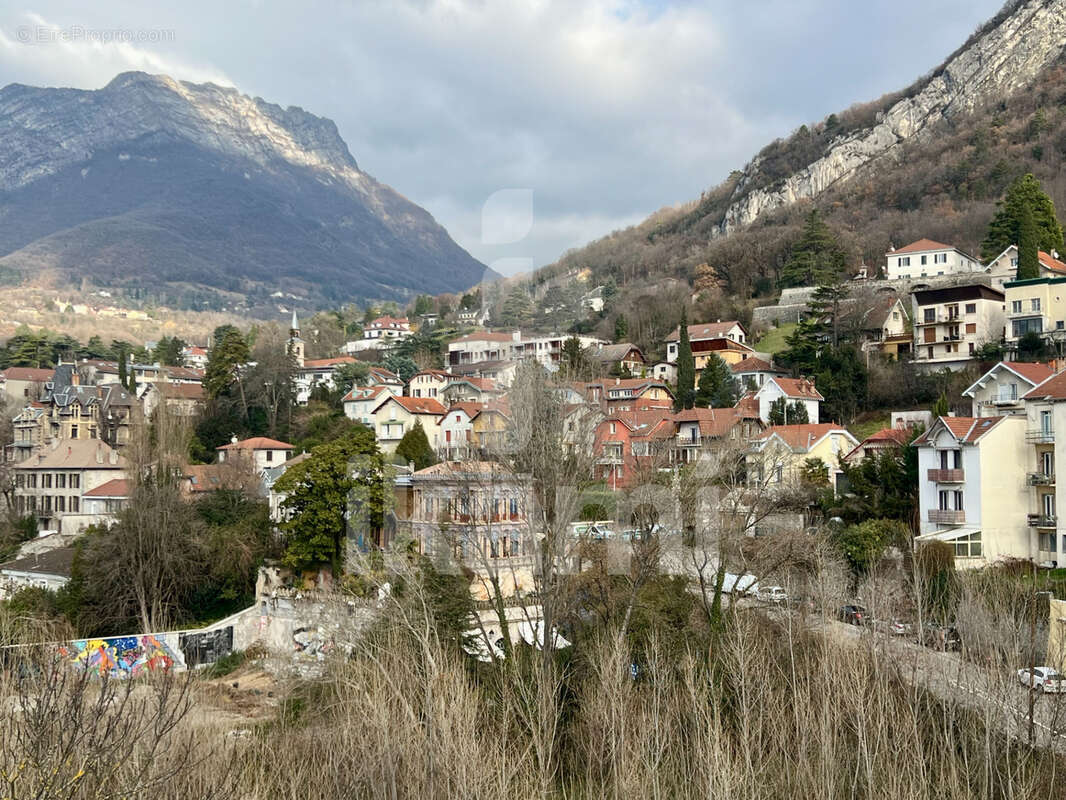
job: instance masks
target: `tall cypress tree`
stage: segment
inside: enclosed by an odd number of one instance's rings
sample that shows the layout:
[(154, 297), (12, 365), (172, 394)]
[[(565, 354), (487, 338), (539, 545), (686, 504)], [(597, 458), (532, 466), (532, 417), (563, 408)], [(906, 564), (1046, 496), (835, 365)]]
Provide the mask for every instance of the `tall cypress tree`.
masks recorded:
[(1054, 203), (1043, 190), (1038, 180), (1031, 174), (1026, 174), (1011, 184), (988, 226), (985, 238), (982, 243), (982, 260), (990, 261), (1012, 244), (1020, 245), (1023, 210), (1027, 205), (1031, 213), (1036, 230), (1037, 248), (1049, 252), (1063, 249), (1063, 230), (1057, 219)]
[(1019, 231), (1017, 280), (1035, 279), (1039, 277), (1039, 236), (1032, 209), (1029, 204), (1024, 204), (1020, 210)]
[(693, 408), (695, 397), (695, 367), (688, 333), (687, 316), (686, 310), (683, 306), (679, 330), (680, 336), (677, 369), (678, 378), (675, 403), (675, 408), (679, 410)]

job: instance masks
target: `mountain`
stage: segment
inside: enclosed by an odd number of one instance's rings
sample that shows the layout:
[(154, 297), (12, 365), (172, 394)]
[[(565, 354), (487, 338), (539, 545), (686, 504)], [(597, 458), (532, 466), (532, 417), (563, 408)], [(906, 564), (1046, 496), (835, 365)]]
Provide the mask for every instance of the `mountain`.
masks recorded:
[(533, 278), (538, 283), (589, 271), (591, 281), (601, 282), (612, 276), (621, 287), (641, 290), (666, 279), (691, 280), (696, 265), (709, 263), (733, 296), (770, 295), (803, 216), (817, 206), (843, 239), (854, 264), (880, 264), (887, 249), (925, 236), (976, 251), (996, 201), (1013, 177), (1033, 171), (1061, 208), (1066, 208), (1066, 181), (1061, 169), (1066, 155), (1066, 0), (1013, 0), (935, 70), (903, 91), (840, 112), (768, 145), (743, 168), (693, 202), (659, 211), (642, 223), (568, 253)]
[(318, 306), (360, 299), (400, 299), (416, 293), (459, 292), (494, 274), (457, 245), (429, 213), (360, 169), (333, 122), (295, 107), (283, 108), (214, 84), (199, 85), (132, 71), (93, 91), (8, 85), (0, 91), (0, 276), (7, 282), (118, 288), (179, 305), (212, 305), (239, 294), (255, 305), (279, 290)]

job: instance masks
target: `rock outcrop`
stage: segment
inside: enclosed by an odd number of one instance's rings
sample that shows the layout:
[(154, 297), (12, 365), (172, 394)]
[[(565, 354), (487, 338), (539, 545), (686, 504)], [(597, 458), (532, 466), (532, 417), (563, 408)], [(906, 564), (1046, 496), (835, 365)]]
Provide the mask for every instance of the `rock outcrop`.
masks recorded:
[(928, 136), (941, 121), (972, 112), (985, 103), (1027, 86), (1044, 69), (1061, 56), (1066, 46), (1066, 0), (1030, 0), (1020, 3), (1008, 16), (985, 30), (975, 41), (952, 58), (917, 92), (893, 104), (872, 127), (850, 133), (833, 142), (825, 155), (777, 184), (766, 188), (754, 188), (761, 168), (758, 157), (746, 166), (715, 233), (722, 236), (753, 222), (760, 214), (819, 194), (830, 187), (850, 179), (882, 159), (898, 156), (902, 143)]

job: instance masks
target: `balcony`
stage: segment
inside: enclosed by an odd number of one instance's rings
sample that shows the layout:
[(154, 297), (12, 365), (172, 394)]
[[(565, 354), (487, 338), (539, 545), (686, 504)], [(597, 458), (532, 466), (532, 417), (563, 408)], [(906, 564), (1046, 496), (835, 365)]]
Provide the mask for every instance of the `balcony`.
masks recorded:
[(597, 464), (604, 465), (621, 465), (623, 462), (623, 455), (619, 452), (606, 451), (597, 460)]
[(1055, 476), (1046, 474), (1042, 472), (1032, 472), (1027, 474), (1027, 484), (1030, 486), (1051, 486), (1055, 484)]
[(964, 483), (964, 469), (928, 469), (928, 480), (939, 483)]
[(685, 447), (700, 447), (702, 442), (702, 436), (693, 436), (685, 434), (678, 434), (676, 438), (678, 446)]
[(951, 333), (943, 335), (942, 339), (943, 342), (955, 342), (962, 341), (962, 333)]
[(965, 523), (965, 510), (950, 510), (930, 509), (928, 512), (928, 521), (935, 524), (952, 525), (959, 525)]
[(1031, 443), (1042, 444), (1055, 443), (1055, 438), (1054, 431), (1049, 429), (1034, 429), (1026, 432), (1026, 441)]
[(1050, 528), (1054, 529), (1056, 526), (1057, 519), (1054, 515), (1038, 514), (1029, 514), (1027, 520), (1029, 527), (1040, 528)]
[(1017, 394), (1010, 396), (997, 396), (988, 401), (990, 405), (998, 406), (1013, 405), (1019, 403), (1019, 398)]
[(950, 315), (946, 313), (937, 313), (933, 319), (928, 319), (924, 318), (915, 323), (920, 326), (925, 325), (947, 324), (960, 323), (962, 320), (961, 316), (957, 315)]

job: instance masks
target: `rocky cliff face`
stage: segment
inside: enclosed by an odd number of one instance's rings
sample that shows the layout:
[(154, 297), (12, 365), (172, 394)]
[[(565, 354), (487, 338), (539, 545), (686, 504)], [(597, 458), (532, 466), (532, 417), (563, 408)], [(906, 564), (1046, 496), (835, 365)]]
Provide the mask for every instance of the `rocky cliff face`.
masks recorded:
[(985, 30), (979, 38), (947, 62), (921, 90), (889, 107), (872, 127), (850, 133), (833, 142), (824, 156), (783, 180), (767, 188), (752, 188), (758, 181), (761, 166), (758, 157), (746, 166), (714, 234), (725, 235), (754, 221), (762, 213), (807, 198), (813, 198), (832, 186), (848, 180), (882, 159), (897, 157), (904, 142), (929, 136), (940, 122), (971, 112), (982, 105), (1028, 85), (1041, 71), (1061, 56), (1066, 46), (1066, 0), (1030, 0), (1020, 3), (1008, 17)]
[(254, 294), (282, 288), (319, 303), (362, 297), (400, 297), (416, 291), (458, 291), (483, 279), (486, 269), (456, 244), (428, 213), (361, 170), (332, 122), (296, 108), (283, 108), (217, 85), (197, 85), (142, 73), (124, 73), (100, 90), (43, 89), (11, 84), (0, 93), (0, 269), (28, 279), (45, 272), (80, 270), (97, 282), (131, 285), (190, 284)]

